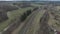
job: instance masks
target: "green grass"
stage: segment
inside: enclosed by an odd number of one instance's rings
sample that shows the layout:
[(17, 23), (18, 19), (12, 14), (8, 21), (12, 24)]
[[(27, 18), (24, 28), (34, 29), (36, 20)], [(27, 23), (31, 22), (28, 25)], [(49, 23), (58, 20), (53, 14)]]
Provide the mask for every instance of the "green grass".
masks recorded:
[(9, 18), (9, 19), (1, 23), (0, 24), (0, 31), (4, 31), (2, 30), (7, 27), (10, 23), (14, 23), (12, 22), (16, 20), (14, 19), (16, 19), (20, 16), (25, 12), (30, 9), (34, 9), (31, 7), (26, 7), (28, 8), (23, 8), (16, 10), (11, 11), (7, 13)]
[(8, 11), (8, 16), (10, 19), (15, 18), (21, 15), (25, 12), (27, 12), (25, 11), (32, 8), (30, 7), (26, 8), (24, 8), (16, 10), (9, 12)]

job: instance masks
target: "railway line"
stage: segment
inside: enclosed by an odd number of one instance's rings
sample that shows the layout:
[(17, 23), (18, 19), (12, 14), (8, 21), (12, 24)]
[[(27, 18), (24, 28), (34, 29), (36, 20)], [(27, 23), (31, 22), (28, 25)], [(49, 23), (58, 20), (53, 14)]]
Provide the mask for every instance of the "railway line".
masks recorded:
[(39, 13), (41, 9), (37, 9), (39, 10), (34, 11), (29, 17), (28, 19), (24, 21), (20, 26), (19, 24), (19, 27), (10, 34), (18, 34), (18, 33), (20, 29), (20, 34), (26, 34), (26, 33), (30, 26), (31, 28), (33, 21), (38, 13)]
[[(30, 16), (27, 21), (23, 22), (24, 24), (22, 26), (20, 25), (17, 31), (17, 28), (16, 30), (11, 33), (13, 34), (35, 34), (32, 32), (33, 33), (28, 33), (30, 28), (33, 26), (33, 22), (36, 16), (39, 12), (45, 10), (42, 8), (41, 10), (39, 7), (39, 9), (33, 12)], [(39, 29), (37, 34), (52, 34), (50, 33), (51, 29), (48, 24), (48, 21), (50, 17), (48, 11), (47, 12), (48, 8), (44, 13), (40, 20), (40, 29)], [(54, 30), (54, 29), (53, 28), (53, 30)], [(19, 32), (19, 30), (20, 30), (20, 31)]]
[(40, 9), (39, 9), (33, 13), (28, 21), (27, 23), (26, 21), (26, 23), (23, 27), (20, 32), (20, 34), (26, 34), (28, 30), (32, 25), (33, 24), (33, 20), (34, 20), (36, 15), (37, 15), (38, 12), (39, 14)]
[(40, 29), (38, 33), (38, 34), (42, 33), (40, 34), (49, 34), (49, 25), (48, 24), (49, 16), (48, 12), (45, 12), (43, 16), (41, 17), (40, 22)]

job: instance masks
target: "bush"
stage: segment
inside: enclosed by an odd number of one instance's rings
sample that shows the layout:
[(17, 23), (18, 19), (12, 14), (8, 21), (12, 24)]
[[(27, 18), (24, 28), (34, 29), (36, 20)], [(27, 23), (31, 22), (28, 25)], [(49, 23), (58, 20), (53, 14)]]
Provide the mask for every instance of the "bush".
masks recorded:
[(18, 7), (9, 5), (0, 5), (0, 9), (7, 11), (15, 10), (19, 8)]
[(27, 16), (25, 12), (22, 16), (21, 14), (21, 21), (24, 21), (25, 20)]
[(37, 7), (32, 10), (34, 11), (38, 9), (39, 8)]
[(16, 6), (8, 6), (8, 8), (7, 6), (5, 10), (7, 11), (10, 11), (18, 9)]
[(27, 17), (28, 16), (31, 14), (31, 10), (27, 10), (26, 13), (25, 12), (22, 16), (21, 14), (21, 21), (24, 21)]
[(7, 13), (0, 12), (0, 22), (4, 21), (8, 19)]
[(31, 10), (27, 10), (26, 14), (27, 12), (27, 15), (28, 17), (31, 12)]

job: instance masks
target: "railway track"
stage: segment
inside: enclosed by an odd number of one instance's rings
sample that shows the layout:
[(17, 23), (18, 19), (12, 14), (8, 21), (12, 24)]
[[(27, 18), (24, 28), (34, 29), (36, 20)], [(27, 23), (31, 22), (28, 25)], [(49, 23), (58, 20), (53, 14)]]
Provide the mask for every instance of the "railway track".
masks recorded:
[[(48, 26), (49, 15), (47, 11), (43, 14), (43, 15), (40, 20), (40, 28), (38, 32), (38, 34), (49, 34), (49, 24)], [(19, 32), (19, 34), (27, 34), (28, 32), (27, 32), (29, 29), (33, 24), (33, 20), (34, 20), (36, 15), (42, 10), (44, 9), (38, 9), (38, 10), (33, 12), (29, 18), (25, 23)], [(32, 32), (31, 34), (33, 34)], [(31, 33), (29, 33), (29, 34), (30, 34)]]
[(20, 29), (20, 34), (26, 34), (26, 33), (30, 26), (31, 28), (33, 21), (34, 20), (36, 15), (37, 15), (37, 12), (38, 14), (41, 9), (37, 9), (39, 10), (34, 11), (29, 17), (26, 21), (25, 19), (25, 23), (24, 21), (20, 26), (19, 24), (19, 27), (10, 34), (18, 34), (18, 33)]
[(33, 13), (30, 18), (23, 27), (20, 32), (20, 34), (26, 34), (28, 30), (32, 25), (33, 21), (34, 20), (36, 15), (37, 15), (37, 12), (38, 14), (40, 9), (39, 9)]
[(49, 24), (48, 26), (49, 15), (47, 11), (46, 11), (42, 17), (41, 16), (40, 23), (40, 31), (39, 29), (38, 34), (49, 34)]

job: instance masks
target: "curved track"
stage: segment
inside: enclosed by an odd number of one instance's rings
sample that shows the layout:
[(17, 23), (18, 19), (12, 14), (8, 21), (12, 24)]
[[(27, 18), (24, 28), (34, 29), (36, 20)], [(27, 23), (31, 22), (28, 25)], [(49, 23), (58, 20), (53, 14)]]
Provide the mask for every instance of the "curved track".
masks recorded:
[[(19, 31), (20, 29), (20, 34), (26, 34), (28, 29), (32, 26), (33, 20), (34, 20), (36, 16), (39, 12), (41, 9), (39, 9), (35, 11), (28, 17), (30, 18), (26, 19), (28, 20), (22, 23), (24, 24), (22, 24), (15, 30), (10, 34), (17, 34)], [(21, 25), (22, 25), (22, 26), (21, 27)]]
[(37, 15), (37, 12), (38, 14), (40, 9), (39, 9), (33, 13), (30, 18), (23, 27), (20, 32), (20, 34), (26, 34), (28, 29), (32, 26), (33, 20), (34, 20), (36, 15)]

